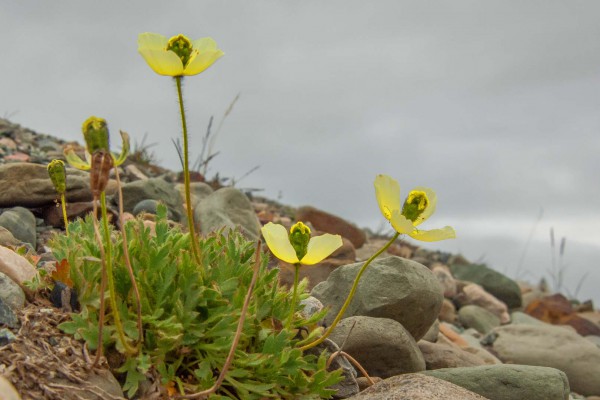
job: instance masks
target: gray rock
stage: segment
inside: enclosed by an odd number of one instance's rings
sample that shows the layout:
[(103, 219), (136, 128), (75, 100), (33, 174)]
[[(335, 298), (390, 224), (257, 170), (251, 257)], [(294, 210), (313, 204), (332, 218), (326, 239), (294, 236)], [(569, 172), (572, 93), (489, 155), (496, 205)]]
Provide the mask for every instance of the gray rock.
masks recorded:
[(493, 350), (500, 360), (506, 363), (551, 367), (562, 371), (567, 375), (572, 391), (588, 396), (600, 394), (600, 348), (571, 330), (556, 326), (548, 325), (506, 325), (494, 329), (488, 336), (493, 346)]
[(518, 285), (515, 281), (496, 271), (482, 264), (459, 265), (455, 264), (450, 266), (453, 276), (457, 279), (468, 281), (478, 284), (487, 291), (506, 304), (508, 308), (516, 308), (521, 307), (522, 303), (521, 291)]
[(4, 328), (0, 328), (0, 347), (8, 344), (16, 340), (16, 336), (8, 329)]
[(434, 343), (436, 342), (439, 334), (439, 329), (440, 321), (436, 319), (430, 328), (427, 332), (422, 338), (421, 340), (423, 340)]
[(516, 311), (511, 313), (511, 323), (515, 325), (551, 325), (534, 317), (519, 311)]
[[(190, 182), (190, 192), (192, 199), (192, 204), (194, 209), (196, 209), (200, 201), (204, 200), (207, 197), (214, 192), (211, 186), (206, 183), (202, 182)], [(184, 184), (176, 184), (175, 187), (181, 195), (182, 202), (185, 203), (185, 188)]]
[(502, 364), (498, 365), (456, 368), (448, 368), (422, 372), (424, 374), (445, 380), (486, 397), (491, 400), (512, 400), (516, 399), (539, 400), (565, 400), (569, 398), (569, 382), (566, 376), (562, 371), (552, 368), (535, 366)]
[(19, 328), (19, 321), (13, 310), (11, 308), (1, 297), (0, 299), (0, 326), (6, 326), (10, 328)]
[[(26, 163), (12, 163), (0, 165), (0, 207), (22, 206), (27, 207), (38, 207), (52, 204), (58, 197), (54, 187), (48, 175), (46, 166), (38, 164)], [(89, 186), (89, 173), (67, 167), (67, 188), (66, 197), (68, 202), (91, 201), (92, 195)], [(114, 190), (114, 180), (107, 190), (108, 195)]]
[(349, 398), (352, 400), (486, 400), (486, 398), (461, 387), (446, 381), (422, 374), (405, 374), (386, 379), (366, 389), (357, 395)]
[(10, 307), (14, 310), (17, 311), (23, 308), (25, 304), (25, 295), (22, 289), (11, 279), (6, 275), (0, 271), (0, 298)]
[(485, 334), (492, 330), (495, 327), (500, 326), (500, 319), (495, 315), (489, 311), (481, 307), (474, 305), (467, 305), (460, 308), (458, 312), (459, 321), (460, 321), (462, 325), (468, 328), (473, 328), (479, 332)]
[[(141, 213), (145, 213), (152, 214), (156, 215), (157, 208), (160, 203), (159, 201), (151, 199), (147, 199), (141, 201), (135, 205), (133, 209), (132, 214), (136, 216)], [(173, 214), (170, 209), (167, 209), (167, 218), (171, 220), (173, 219)]]
[[(344, 356), (339, 356), (335, 357), (328, 368), (329, 371), (334, 371), (340, 369), (343, 371), (343, 380), (329, 388), (337, 390), (333, 397), (335, 399), (344, 399), (359, 393), (359, 387), (357, 381), (357, 375), (356, 371), (350, 362)], [(313, 348), (307, 350), (307, 353), (312, 354), (318, 357), (325, 349), (330, 354), (337, 353), (340, 349), (336, 343), (329, 339), (325, 339), (327, 340)]]
[(21, 207), (15, 207), (5, 211), (0, 216), (0, 225), (9, 230), (13, 236), (23, 242), (31, 244), (35, 249), (37, 236), (36, 233), (36, 219), (32, 212), (25, 208)]
[(421, 340), (418, 343), (419, 348), (424, 358), (427, 370), (431, 370), (445, 368), (467, 367), (484, 365), (486, 362), (475, 354), (466, 351), (456, 346), (439, 343), (433, 343)]
[(198, 203), (198, 205), (194, 211), (196, 223), (199, 223), (201, 232), (205, 234), (226, 227), (232, 229), (239, 227), (244, 234), (251, 240), (255, 240), (259, 238), (261, 226), (251, 203), (244, 193), (232, 187), (228, 187), (217, 190)]
[(375, 318), (364, 316), (355, 316), (341, 320), (329, 338), (339, 346), (344, 343), (343, 349), (360, 363), (370, 375), (385, 378), (398, 374), (421, 371), (425, 370), (425, 361), (414, 339), (404, 328), (401, 324), (393, 320), (385, 318)]
[[(132, 212), (137, 204), (144, 200), (154, 200), (159, 201), (165, 204), (176, 221), (185, 221), (185, 213), (179, 193), (171, 184), (160, 178), (151, 178), (146, 180), (141, 180), (123, 184), (122, 188), (123, 196), (123, 205), (124, 211)], [(114, 200), (119, 201), (116, 195)]]
[[(365, 270), (352, 301), (345, 314), (346, 317), (360, 315), (381, 318), (388, 318), (400, 322), (409, 333), (417, 340), (421, 339), (438, 317), (443, 299), (442, 292), (437, 280), (430, 270), (424, 266), (413, 261), (393, 256), (387, 258), (376, 260)], [(332, 272), (326, 281), (320, 283), (312, 290), (311, 294), (320, 300), (326, 306), (330, 306), (330, 311), (325, 318), (325, 323), (330, 324), (338, 313), (348, 294), (355, 278), (363, 262), (339, 267)]]

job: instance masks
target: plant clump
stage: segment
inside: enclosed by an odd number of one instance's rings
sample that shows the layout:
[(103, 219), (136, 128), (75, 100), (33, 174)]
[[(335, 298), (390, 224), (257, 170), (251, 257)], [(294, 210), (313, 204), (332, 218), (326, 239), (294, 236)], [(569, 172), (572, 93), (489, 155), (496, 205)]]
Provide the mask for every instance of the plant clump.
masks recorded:
[[(128, 396), (139, 394), (140, 384), (147, 380), (157, 380), (165, 391), (171, 395), (206, 390), (216, 382), (230, 350), (256, 265), (257, 277), (234, 358), (222, 384), (209, 398), (213, 399), (312, 398), (330, 397), (334, 391), (327, 388), (340, 380), (341, 371), (327, 372), (325, 353), (317, 356), (302, 352), (299, 347), (321, 333), (318, 327), (303, 336), (299, 327), (314, 327), (325, 313), (318, 313), (305, 320), (298, 311), (293, 316), (293, 329), (283, 329), (284, 322), (288, 319), (292, 300), (289, 291), (279, 286), (276, 269), (267, 269), (267, 257), (261, 253), (257, 255), (253, 244), (236, 231), (214, 233), (197, 241), (203, 255), (199, 266), (190, 251), (192, 236), (168, 224), (166, 207), (160, 205), (152, 229), (139, 219), (127, 222), (125, 228), (129, 256), (140, 294), (144, 337), (140, 341), (137, 325), (136, 301), (123, 251), (122, 233), (109, 227), (113, 253), (116, 310), (110, 307), (105, 312), (102, 345), (113, 370), (119, 373)], [(101, 251), (95, 235), (92, 216), (69, 224), (70, 236), (56, 235), (51, 244), (56, 257), (67, 270), (80, 303), (80, 312), (59, 326), (64, 331), (84, 340), (90, 349), (99, 349), (98, 328), (101, 297), (109, 294), (101, 291)], [(127, 355), (115, 325), (115, 317), (118, 313), (128, 342), (139, 343), (137, 355)], [(299, 291), (305, 298), (305, 283), (300, 283)]]

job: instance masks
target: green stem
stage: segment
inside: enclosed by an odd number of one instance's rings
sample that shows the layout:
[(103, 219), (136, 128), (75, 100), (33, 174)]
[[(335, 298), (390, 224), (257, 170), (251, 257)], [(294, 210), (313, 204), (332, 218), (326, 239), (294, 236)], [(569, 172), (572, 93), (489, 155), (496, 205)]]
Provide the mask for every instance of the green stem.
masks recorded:
[(290, 313), (286, 327), (289, 331), (291, 329), (294, 315), (295, 314), (297, 298), (297, 289), (299, 278), (299, 273), (300, 265), (301, 264), (298, 263), (294, 264), (295, 269), (293, 289), (293, 293)]
[(367, 260), (361, 268), (355, 278), (353, 285), (347, 298), (333, 322), (322, 336), (318, 339), (299, 348), (302, 351), (309, 349), (323, 342), (331, 333), (334, 330), (338, 323), (342, 318), (346, 310), (350, 304), (356, 291), (360, 279), (369, 264), (382, 253), (389, 248), (390, 245), (397, 239), (400, 234), (396, 233), (389, 242), (388, 242), (378, 251)]
[(108, 220), (106, 202), (106, 196), (104, 190), (101, 193), (101, 208), (105, 240), (106, 271), (108, 280), (109, 298), (115, 324), (115, 328), (118, 334), (126, 353), (135, 355), (136, 349), (130, 346), (126, 339), (123, 327), (121, 322), (120, 315), (116, 300), (115, 284), (114, 280), (111, 250), (111, 241)]
[(194, 225), (194, 217), (191, 203), (190, 182), (188, 147), (187, 126), (183, 100), (182, 93), (182, 88), (181, 84), (182, 76), (176, 76), (175, 78), (177, 89), (182, 124), (183, 140), (183, 160), (184, 180), (185, 194), (188, 228), (191, 239), (192, 249), (196, 261), (199, 265), (201, 262), (199, 246), (197, 242)]
[(62, 208), (63, 218), (66, 234), (66, 236), (69, 236), (68, 225), (68, 221), (66, 207), (66, 202), (65, 195), (63, 192), (61, 195), (61, 204)]

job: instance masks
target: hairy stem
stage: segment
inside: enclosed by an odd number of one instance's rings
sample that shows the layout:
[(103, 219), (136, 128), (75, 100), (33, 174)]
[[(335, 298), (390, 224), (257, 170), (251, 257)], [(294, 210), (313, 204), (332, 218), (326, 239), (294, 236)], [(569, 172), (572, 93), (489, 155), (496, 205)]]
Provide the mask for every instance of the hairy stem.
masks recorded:
[(63, 218), (66, 234), (66, 236), (69, 236), (68, 225), (68, 221), (66, 207), (66, 201), (65, 194), (63, 193), (61, 193), (61, 202)]
[(288, 330), (292, 328), (292, 324), (294, 315), (295, 314), (297, 299), (297, 289), (299, 278), (299, 273), (300, 265), (301, 264), (298, 263), (294, 264), (295, 271), (294, 276), (293, 293), (290, 313), (286, 326)]
[(190, 183), (188, 145), (187, 126), (184, 106), (182, 93), (181, 76), (176, 76), (175, 78), (177, 89), (182, 126), (183, 140), (183, 163), (184, 179), (185, 195), (188, 226), (189, 233), (191, 237), (192, 249), (196, 261), (199, 265), (201, 262), (200, 252), (195, 232), (194, 221), (194, 216), (191, 203)]

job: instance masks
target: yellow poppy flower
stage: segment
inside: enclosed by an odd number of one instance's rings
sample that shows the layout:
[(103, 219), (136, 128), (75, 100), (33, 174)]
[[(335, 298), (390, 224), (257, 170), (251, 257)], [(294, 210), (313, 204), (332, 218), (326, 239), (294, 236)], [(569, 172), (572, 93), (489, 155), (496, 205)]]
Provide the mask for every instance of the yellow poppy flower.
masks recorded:
[(285, 262), (292, 264), (314, 265), (322, 261), (330, 255), (342, 245), (342, 239), (340, 235), (325, 234), (317, 237), (310, 237), (310, 229), (300, 221), (292, 227), (289, 234), (284, 226), (270, 222), (261, 228), (261, 230), (268, 247), (275, 256)]
[(224, 54), (217, 46), (216, 42), (211, 37), (203, 38), (192, 41), (185, 36), (180, 34), (169, 39), (159, 34), (153, 33), (143, 33), (138, 36), (138, 51), (149, 65), (157, 74), (175, 77), (195, 75), (201, 73), (209, 67)]
[(402, 207), (400, 201), (400, 187), (397, 181), (386, 175), (378, 175), (374, 183), (377, 201), (383, 215), (391, 224), (396, 231), (401, 234), (406, 234), (417, 240), (430, 242), (454, 238), (457, 237), (454, 230), (450, 225), (440, 229), (426, 230), (422, 230), (415, 228), (429, 218), (435, 211), (437, 200), (435, 192), (429, 188), (421, 187), (417, 187), (411, 190)]

